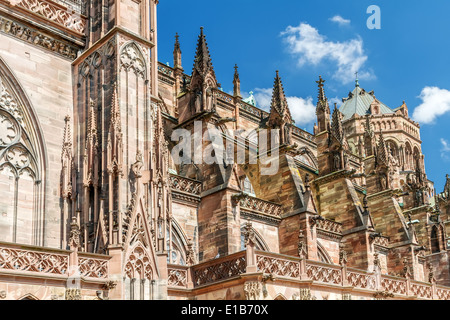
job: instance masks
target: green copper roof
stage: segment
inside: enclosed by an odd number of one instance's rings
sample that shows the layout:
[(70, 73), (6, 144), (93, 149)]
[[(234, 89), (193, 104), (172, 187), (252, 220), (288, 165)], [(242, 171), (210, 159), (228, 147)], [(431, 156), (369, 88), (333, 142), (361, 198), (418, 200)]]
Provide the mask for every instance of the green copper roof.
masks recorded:
[[(375, 98), (373, 92), (366, 92), (364, 89), (360, 88), (359, 83), (351, 93), (348, 98), (344, 98), (344, 102), (339, 109), (344, 115), (343, 120), (349, 119), (355, 114), (362, 116), (370, 114), (370, 106)], [(383, 114), (391, 114), (395, 112), (390, 108), (381, 102), (380, 103), (380, 112)]]
[(243, 100), (244, 102), (249, 104), (253, 106), (256, 106), (256, 101), (253, 95), (253, 93), (254, 92), (250, 91), (250, 97), (248, 98)]

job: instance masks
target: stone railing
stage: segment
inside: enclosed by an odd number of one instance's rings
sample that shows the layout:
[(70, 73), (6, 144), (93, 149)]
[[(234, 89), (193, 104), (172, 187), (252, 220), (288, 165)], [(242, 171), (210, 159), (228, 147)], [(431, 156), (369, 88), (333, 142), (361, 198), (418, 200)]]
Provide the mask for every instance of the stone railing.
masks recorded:
[(257, 270), (262, 272), (284, 277), (299, 278), (300, 266), (298, 259), (292, 257), (273, 254), (265, 252), (257, 252), (256, 256), (256, 260)]
[(173, 72), (172, 68), (163, 64), (159, 63), (158, 66), (158, 71), (167, 76), (172, 77), (173, 77)]
[[(18, 8), (22, 8), (31, 13), (72, 31), (80, 35), (84, 35), (86, 24), (86, 17), (79, 12), (76, 11), (69, 6), (59, 4), (50, 0), (18, 0), (13, 2)], [(81, 11), (81, 4), (80, 9)]]
[(376, 288), (377, 283), (376, 282), (376, 278), (375, 274), (370, 274), (363, 271), (351, 268), (347, 268), (347, 281), (350, 286), (357, 288), (375, 290)]
[(66, 280), (69, 276), (73, 277), (77, 275), (76, 271), (78, 268), (79, 274), (82, 278), (90, 278), (90, 280), (105, 281), (109, 276), (109, 261), (110, 257), (96, 254), (84, 253), (57, 249), (7, 243), (0, 242), (0, 273), (6, 273), (21, 276), (19, 275), (35, 276), (39, 278), (43, 276)]
[(343, 276), (342, 267), (319, 262), (314, 262), (308, 261), (306, 264), (306, 274), (308, 279), (319, 282), (324, 283), (335, 284), (337, 285), (342, 284), (344, 278)]
[(433, 292), (432, 285), (428, 283), (411, 282), (410, 289), (412, 291), (413, 295), (419, 297), (419, 298), (432, 299), (433, 297)]
[(240, 209), (246, 211), (250, 211), (258, 213), (258, 214), (262, 214), (277, 218), (281, 218), (282, 212), (282, 206), (278, 204), (260, 199), (255, 197), (252, 197), (247, 195), (247, 196), (240, 200), (239, 205), (240, 203)]
[(374, 240), (374, 245), (376, 245), (384, 247), (388, 247), (389, 243), (389, 238), (382, 236), (378, 237), (377, 236)]
[[(393, 294), (395, 298), (410, 298), (450, 300), (450, 288), (429, 283), (419, 282), (414, 280), (387, 275), (383, 275), (379, 272), (370, 272), (341, 265), (336, 265), (303, 259), (296, 257), (256, 250), (247, 248), (247, 250), (189, 267), (169, 265), (169, 288), (175, 290), (179, 288), (194, 288), (237, 278), (246, 273), (258, 272), (272, 275), (276, 278), (283, 278), (283, 281), (312, 281), (312, 285), (316, 284), (320, 286), (326, 285), (335, 288), (351, 288), (367, 293), (371, 293), (375, 296), (381, 292)], [(192, 272), (193, 285), (189, 287), (190, 272)]]
[(240, 110), (242, 110), (258, 118), (261, 118), (263, 114), (261, 110), (249, 104), (241, 102), (240, 105)]
[(71, 252), (45, 248), (45, 251), (37, 247), (28, 247), (17, 245), (0, 243), (0, 270), (9, 270), (17, 272), (29, 272), (56, 275), (67, 275), (69, 267), (69, 253)]
[(218, 90), (214, 92), (217, 99), (227, 103), (232, 104), (233, 102), (233, 97), (219, 90)]
[(299, 128), (295, 127), (294, 126), (292, 130), (293, 134), (294, 134), (307, 140), (312, 142), (316, 142), (315, 141), (314, 135), (311, 134)]
[(201, 193), (202, 189), (202, 185), (200, 181), (195, 180), (184, 177), (179, 176), (177, 175), (171, 174), (169, 184), (170, 182), (170, 187), (172, 190), (184, 192), (193, 195), (197, 195), (198, 197)]
[(401, 295), (406, 295), (407, 293), (407, 281), (405, 278), (401, 278), (388, 275), (383, 275), (381, 278), (381, 287), (382, 291), (385, 291)]
[(232, 278), (237, 277), (246, 272), (246, 262), (245, 251), (242, 251), (231, 255), (216, 259), (193, 266), (193, 279), (194, 287), (205, 285), (225, 280)]
[(325, 219), (321, 220), (317, 220), (316, 223), (316, 228), (323, 231), (335, 233), (340, 234), (342, 234), (342, 224), (339, 223), (331, 220)]
[(450, 290), (448, 287), (438, 286), (440, 285), (436, 286), (436, 294), (439, 300), (450, 300)]
[(186, 288), (188, 284), (188, 275), (189, 267), (185, 266), (172, 265), (168, 265), (168, 286), (171, 287), (179, 287)]
[(109, 259), (107, 258), (101, 257), (97, 255), (93, 255), (85, 253), (78, 253), (78, 264), (80, 275), (84, 277), (105, 279), (108, 278), (108, 264)]

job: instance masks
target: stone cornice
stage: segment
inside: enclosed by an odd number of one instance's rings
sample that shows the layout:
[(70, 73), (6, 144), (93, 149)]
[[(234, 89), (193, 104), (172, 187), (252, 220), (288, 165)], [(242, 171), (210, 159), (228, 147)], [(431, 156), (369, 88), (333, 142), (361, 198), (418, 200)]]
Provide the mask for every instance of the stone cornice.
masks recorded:
[(49, 35), (36, 28), (30, 27), (25, 24), (17, 22), (13, 19), (4, 17), (0, 17), (0, 33), (18, 39), (38, 48), (47, 50), (56, 54), (57, 55), (70, 60), (76, 59), (79, 48), (68, 42)]
[(313, 184), (319, 185), (341, 178), (348, 178), (353, 174), (356, 172), (353, 170), (341, 170), (316, 178), (313, 182), (315, 183)]

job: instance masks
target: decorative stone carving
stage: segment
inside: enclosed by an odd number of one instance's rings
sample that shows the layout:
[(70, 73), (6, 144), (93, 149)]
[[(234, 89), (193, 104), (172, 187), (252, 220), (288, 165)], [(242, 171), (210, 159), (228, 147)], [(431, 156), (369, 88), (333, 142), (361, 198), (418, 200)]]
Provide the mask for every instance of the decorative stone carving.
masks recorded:
[(80, 34), (84, 34), (85, 29), (86, 25), (86, 19), (78, 13), (69, 11), (69, 9), (64, 9), (52, 3), (45, 0), (17, 0), (14, 5), (24, 8), (33, 13), (41, 16), (49, 20)]
[(186, 264), (189, 266), (196, 264), (195, 253), (193, 249), (193, 244), (191, 239), (188, 239), (186, 254)]
[(246, 298), (246, 300), (258, 300), (261, 298), (260, 297), (262, 286), (260, 282), (246, 282), (244, 285), (244, 290)]
[(309, 288), (301, 288), (299, 293), (297, 293), (293, 294), (292, 299), (293, 300), (316, 300), (316, 297), (311, 295), (311, 292)]
[(66, 289), (65, 296), (65, 300), (81, 300), (81, 289), (75, 288), (71, 288), (73, 289)]
[(6, 291), (2, 290), (1, 292), (0, 290), (0, 299), (5, 299), (7, 295)]
[(76, 217), (72, 217), (72, 220), (70, 225), (71, 229), (70, 230), (69, 241), (69, 245), (74, 247), (75, 248), (81, 247), (80, 246), (80, 234), (81, 234), (79, 225), (78, 224), (77, 219)]
[(352, 295), (349, 293), (343, 293), (342, 296), (342, 300), (352, 300)]
[(307, 247), (304, 234), (303, 235), (303, 231), (301, 231), (299, 232), (298, 241), (298, 253), (300, 258), (302, 259), (307, 258)]
[(7, 19), (3, 17), (0, 17), (0, 32), (10, 35), (39, 47), (49, 50), (57, 54), (70, 59), (73, 60), (77, 57), (78, 48), (67, 43), (56, 39), (41, 32), (37, 29), (31, 28), (16, 22), (12, 20)]
[(121, 67), (128, 71), (131, 70), (142, 77), (144, 80), (146, 77), (146, 67), (145, 60), (135, 43), (129, 43), (126, 47), (122, 49), (120, 57)]

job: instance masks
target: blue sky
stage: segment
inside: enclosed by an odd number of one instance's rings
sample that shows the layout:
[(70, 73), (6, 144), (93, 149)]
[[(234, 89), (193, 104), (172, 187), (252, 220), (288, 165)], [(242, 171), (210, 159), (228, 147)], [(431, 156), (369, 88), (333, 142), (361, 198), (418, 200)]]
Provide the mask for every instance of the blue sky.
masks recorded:
[[(185, 72), (191, 73), (196, 44), (200, 26), (204, 28), (217, 77), (224, 91), (232, 93), (233, 66), (238, 63), (243, 95), (254, 92), (259, 107), (267, 109), (276, 69), (280, 71), (290, 108), (298, 126), (311, 132), (314, 122), (313, 107), (316, 103), (317, 89), (316, 81), (321, 74), (326, 81), (326, 94), (332, 102), (337, 102), (354, 88), (354, 70), (359, 72), (360, 85), (368, 91), (374, 90), (377, 98), (392, 108), (399, 107), (404, 99), (407, 103), (411, 117), (421, 123), (422, 150), (425, 155), (426, 169), (429, 179), (435, 182), (437, 191), (441, 193), (445, 180), (445, 174), (450, 172), (450, 21), (450, 2), (446, 0), (420, 1), (372, 1), (326, 0), (304, 1), (231, 0), (225, 1), (197, 0), (161, 0), (158, 6), (158, 29), (159, 61), (173, 65), (173, 45), (175, 32), (179, 32)], [(368, 6), (375, 4), (381, 9), (381, 30), (370, 30), (365, 23), (371, 14), (366, 13)]]

